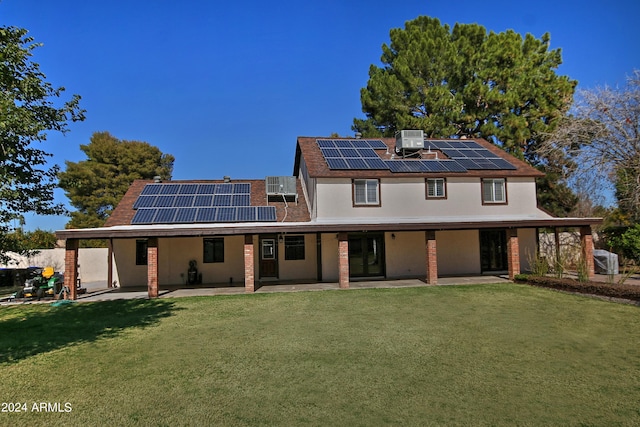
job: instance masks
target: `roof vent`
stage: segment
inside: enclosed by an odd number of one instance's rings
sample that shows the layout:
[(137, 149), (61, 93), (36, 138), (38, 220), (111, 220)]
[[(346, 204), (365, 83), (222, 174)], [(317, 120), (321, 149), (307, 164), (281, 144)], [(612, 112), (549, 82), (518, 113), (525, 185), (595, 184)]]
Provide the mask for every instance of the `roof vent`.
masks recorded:
[(396, 150), (418, 150), (424, 148), (424, 134), (423, 130), (402, 130), (396, 133)]
[(156, 183), (160, 183), (162, 182), (161, 178), (162, 177), (157, 175), (153, 177), (154, 182)]
[(223, 178), (223, 182), (226, 183), (232, 182), (231, 181), (231, 177), (229, 176), (224, 176)]

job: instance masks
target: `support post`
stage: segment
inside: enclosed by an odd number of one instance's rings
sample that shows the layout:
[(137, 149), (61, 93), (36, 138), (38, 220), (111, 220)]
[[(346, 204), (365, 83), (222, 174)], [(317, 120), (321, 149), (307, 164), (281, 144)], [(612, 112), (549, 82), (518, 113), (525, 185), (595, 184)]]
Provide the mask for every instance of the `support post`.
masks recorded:
[(516, 275), (520, 274), (520, 266), (519, 243), (517, 229), (507, 229), (507, 248), (508, 272), (510, 280), (514, 280)]
[(436, 232), (432, 230), (425, 231), (426, 259), (426, 283), (429, 284), (436, 285), (438, 276), (437, 265), (437, 253), (436, 236)]
[(147, 244), (147, 266), (148, 272), (147, 276), (148, 286), (148, 298), (156, 298), (159, 296), (158, 287), (158, 238), (149, 238)]
[(595, 270), (593, 253), (594, 249), (593, 241), (592, 230), (590, 226), (585, 226), (580, 228), (581, 246), (582, 254), (586, 267), (588, 276), (591, 280), (595, 275)]
[(64, 285), (69, 291), (65, 298), (72, 300), (76, 300), (77, 298), (76, 284), (78, 276), (78, 251), (79, 243), (78, 239), (67, 239), (65, 242), (65, 262), (64, 281)]
[(348, 236), (346, 232), (338, 233), (339, 266), (339, 287), (342, 289), (349, 289), (349, 247)]
[(108, 241), (107, 268), (107, 287), (112, 289), (113, 285), (113, 239), (109, 239)]
[(251, 293), (255, 292), (255, 279), (254, 256), (254, 252), (253, 235), (244, 235), (244, 271), (245, 293)]

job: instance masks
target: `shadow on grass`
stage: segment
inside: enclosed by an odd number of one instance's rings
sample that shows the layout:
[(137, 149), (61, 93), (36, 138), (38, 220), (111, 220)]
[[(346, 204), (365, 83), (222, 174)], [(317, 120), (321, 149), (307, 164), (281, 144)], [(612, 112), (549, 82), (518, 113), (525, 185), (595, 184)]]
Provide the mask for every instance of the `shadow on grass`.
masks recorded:
[(161, 300), (118, 300), (93, 303), (72, 304), (60, 307), (37, 305), (14, 307), (0, 314), (0, 363), (14, 363), (31, 356), (79, 343), (96, 341), (97, 339), (114, 336), (126, 329), (152, 326), (164, 318), (171, 316), (174, 311), (178, 310), (173, 302)]

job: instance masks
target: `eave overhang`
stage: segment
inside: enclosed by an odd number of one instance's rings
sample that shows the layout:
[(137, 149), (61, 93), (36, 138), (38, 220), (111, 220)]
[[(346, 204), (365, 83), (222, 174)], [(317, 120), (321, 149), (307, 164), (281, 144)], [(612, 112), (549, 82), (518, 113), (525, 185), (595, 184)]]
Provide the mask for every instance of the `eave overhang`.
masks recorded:
[(458, 230), (500, 228), (530, 228), (575, 227), (594, 226), (602, 223), (602, 218), (503, 218), (494, 220), (448, 221), (403, 221), (371, 222), (367, 221), (339, 222), (290, 222), (268, 223), (219, 224), (203, 225), (180, 225), (122, 226), (87, 229), (72, 229), (55, 231), (58, 239), (108, 239), (131, 238), (174, 237), (195, 237), (263, 234), (355, 232), (384, 231), (423, 231)]

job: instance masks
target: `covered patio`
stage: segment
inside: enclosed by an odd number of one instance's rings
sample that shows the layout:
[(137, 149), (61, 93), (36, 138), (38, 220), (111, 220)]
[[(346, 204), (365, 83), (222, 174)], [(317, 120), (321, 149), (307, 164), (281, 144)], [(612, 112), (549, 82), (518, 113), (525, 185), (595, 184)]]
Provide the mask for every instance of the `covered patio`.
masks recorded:
[[(137, 292), (146, 292), (146, 297), (153, 298), (176, 292), (192, 292), (207, 289), (208, 294), (265, 292), (271, 291), (362, 288), (368, 286), (380, 287), (380, 280), (354, 280), (350, 274), (350, 260), (349, 233), (389, 233), (395, 240), (395, 234), (403, 232), (422, 233), (424, 256), (422, 267), (427, 274), (399, 281), (395, 278), (383, 276), (376, 278), (400, 286), (418, 286), (453, 283), (463, 279), (450, 278), (438, 273), (438, 262), (439, 258), (436, 234), (446, 231), (500, 229), (506, 233), (506, 280), (511, 280), (520, 273), (522, 256), (518, 231), (528, 229), (537, 231), (541, 228), (579, 228), (582, 252), (590, 278), (594, 276), (592, 225), (599, 223), (600, 219), (592, 218), (579, 218), (519, 219), (497, 218), (492, 221), (476, 221), (462, 222), (443, 219), (436, 222), (365, 222), (333, 224), (312, 222), (258, 224), (254, 223), (201, 226), (186, 225), (164, 226), (159, 225), (143, 226), (122, 226), (87, 229), (64, 230), (56, 232), (59, 239), (65, 239), (65, 284), (70, 291), (68, 298), (77, 299), (75, 285), (78, 275), (78, 251), (80, 239), (106, 239), (109, 243), (108, 284), (113, 284), (113, 241), (119, 239), (144, 239), (146, 243), (146, 286), (138, 287)], [(159, 273), (162, 257), (160, 239), (185, 238), (202, 238), (211, 236), (234, 236), (243, 237), (242, 253), (243, 281), (237, 281), (237, 286), (225, 286), (221, 283), (208, 286), (187, 286), (183, 283), (160, 284)], [(288, 234), (315, 235), (320, 249), (322, 236), (335, 235), (337, 252), (330, 255), (330, 260), (324, 259), (320, 250), (315, 253), (316, 272), (314, 280), (298, 283), (275, 280), (262, 282), (257, 276), (257, 242), (260, 235), (281, 236)], [(322, 276), (323, 262), (337, 263), (337, 282)], [(491, 276), (476, 275), (471, 277), (483, 278)], [(126, 291), (134, 291), (131, 286)]]

